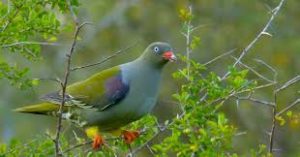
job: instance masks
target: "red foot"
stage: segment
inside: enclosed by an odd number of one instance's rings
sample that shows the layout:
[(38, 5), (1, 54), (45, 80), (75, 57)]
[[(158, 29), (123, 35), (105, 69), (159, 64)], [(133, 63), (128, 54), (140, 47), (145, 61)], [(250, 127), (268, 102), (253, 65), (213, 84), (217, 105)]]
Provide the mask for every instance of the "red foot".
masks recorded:
[(102, 145), (104, 145), (104, 141), (102, 137), (100, 135), (96, 135), (93, 140), (92, 147), (95, 151), (96, 150), (100, 148), (101, 148)]
[(124, 130), (123, 132), (122, 130), (122, 133), (124, 140), (126, 144), (131, 144), (134, 140), (138, 138), (140, 134), (138, 131), (128, 131)]

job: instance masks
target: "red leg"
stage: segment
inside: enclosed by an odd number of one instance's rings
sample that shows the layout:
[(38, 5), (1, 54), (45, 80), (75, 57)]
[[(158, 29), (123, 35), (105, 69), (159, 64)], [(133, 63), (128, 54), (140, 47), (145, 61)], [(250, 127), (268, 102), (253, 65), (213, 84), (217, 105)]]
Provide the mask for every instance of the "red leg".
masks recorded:
[(131, 144), (134, 140), (138, 138), (140, 134), (140, 132), (136, 131), (129, 131), (123, 130), (122, 132), (122, 136), (124, 140), (125, 143), (127, 144)]
[(97, 136), (96, 134), (94, 138), (93, 139), (92, 148), (95, 150), (99, 149), (99, 147), (100, 149), (103, 144), (104, 146), (104, 141), (102, 137), (103, 136), (101, 136), (97, 134)]

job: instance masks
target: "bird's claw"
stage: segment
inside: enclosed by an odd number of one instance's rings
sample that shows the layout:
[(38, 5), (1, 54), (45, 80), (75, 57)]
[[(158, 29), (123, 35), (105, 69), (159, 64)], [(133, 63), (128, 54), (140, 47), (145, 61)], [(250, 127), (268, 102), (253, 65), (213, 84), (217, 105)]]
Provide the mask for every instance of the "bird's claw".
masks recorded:
[(97, 149), (102, 148), (100, 147), (104, 145), (104, 141), (102, 137), (103, 136), (97, 135), (96, 135), (93, 140), (92, 147), (94, 150), (99, 150)]
[(124, 141), (126, 144), (130, 144), (136, 139), (139, 137), (140, 133), (139, 131), (129, 131), (126, 130), (122, 131), (122, 136), (124, 140)]

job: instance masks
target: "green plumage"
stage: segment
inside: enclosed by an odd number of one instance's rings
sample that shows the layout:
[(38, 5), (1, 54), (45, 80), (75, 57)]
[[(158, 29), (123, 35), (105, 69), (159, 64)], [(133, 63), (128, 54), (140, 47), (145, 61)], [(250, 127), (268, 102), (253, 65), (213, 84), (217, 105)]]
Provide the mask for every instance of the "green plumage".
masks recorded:
[(14, 111), (17, 112), (29, 113), (38, 114), (48, 114), (53, 111), (58, 111), (59, 107), (58, 105), (52, 103), (46, 102), (44, 102), (40, 104), (31, 105), (15, 109)]
[[(75, 83), (67, 87), (67, 93), (73, 96), (74, 97), (80, 98), (84, 103), (92, 105), (99, 104), (102, 100), (105, 93), (105, 81), (110, 78), (120, 73), (120, 70), (117, 66), (103, 71), (94, 75), (87, 79), (86, 80)], [(102, 103), (100, 107), (100, 108), (105, 106), (107, 104)]]

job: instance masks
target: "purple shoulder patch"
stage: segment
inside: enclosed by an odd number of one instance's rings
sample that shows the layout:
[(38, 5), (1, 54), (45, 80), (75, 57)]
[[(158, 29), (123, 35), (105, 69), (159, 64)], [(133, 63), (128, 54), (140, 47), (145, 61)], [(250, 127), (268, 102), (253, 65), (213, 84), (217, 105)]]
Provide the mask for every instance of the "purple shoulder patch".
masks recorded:
[(106, 97), (110, 103), (110, 105), (115, 104), (121, 101), (127, 94), (129, 90), (129, 84), (124, 83), (122, 80), (122, 76), (123, 75), (119, 74), (118, 75), (109, 79), (105, 82), (105, 87), (106, 93), (105, 91)]

